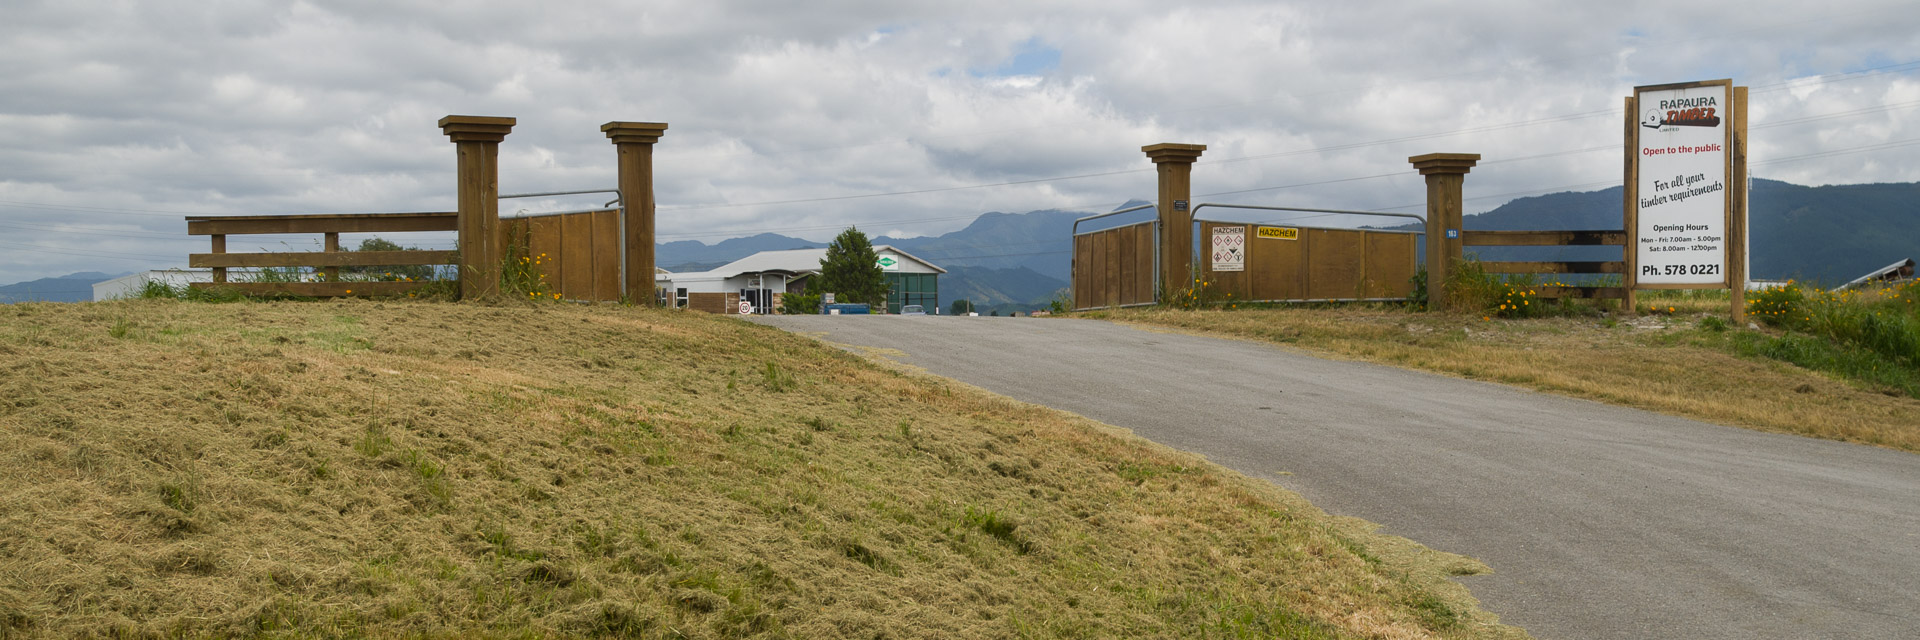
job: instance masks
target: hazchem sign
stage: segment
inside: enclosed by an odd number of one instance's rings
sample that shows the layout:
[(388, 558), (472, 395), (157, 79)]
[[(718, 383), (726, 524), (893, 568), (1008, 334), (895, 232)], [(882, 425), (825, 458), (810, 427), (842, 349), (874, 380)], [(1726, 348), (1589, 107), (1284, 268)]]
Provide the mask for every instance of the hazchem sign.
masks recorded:
[(1716, 288), (1728, 286), (1730, 190), (1746, 186), (1730, 184), (1730, 153), (1732, 129), (1731, 81), (1724, 80), (1635, 88), (1639, 122), (1629, 150), (1637, 162), (1634, 235), (1635, 275), (1637, 284), (1689, 288)]
[(1297, 240), (1299, 236), (1299, 228), (1277, 227), (1269, 227), (1263, 226), (1257, 228), (1257, 237), (1271, 239)]
[(1246, 228), (1242, 226), (1219, 226), (1212, 229), (1212, 270), (1218, 272), (1233, 272), (1244, 271), (1246, 248)]

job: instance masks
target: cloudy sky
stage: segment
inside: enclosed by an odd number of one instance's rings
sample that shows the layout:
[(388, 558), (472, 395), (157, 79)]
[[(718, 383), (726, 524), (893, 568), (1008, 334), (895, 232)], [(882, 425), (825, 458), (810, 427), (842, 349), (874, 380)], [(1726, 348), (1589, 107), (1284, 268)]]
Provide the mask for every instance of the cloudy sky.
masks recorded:
[[(609, 120), (669, 122), (655, 157), (661, 240), (716, 240), (768, 231), (820, 240), (853, 223), (872, 234), (939, 235), (986, 211), (1099, 210), (1154, 195), (1153, 172), (1138, 147), (1164, 141), (1209, 145), (1194, 174), (1195, 194), (1213, 202), (1415, 211), (1424, 191), (1405, 158), (1430, 151), (1483, 154), (1466, 185), (1470, 211), (1486, 210), (1514, 197), (1619, 184), (1623, 98), (1633, 86), (1725, 77), (1752, 88), (1753, 174), (1807, 185), (1920, 180), (1920, 8), (1909, 2), (1471, 2), (855, 1), (450, 2), (446, 0), (346, 0), (341, 2), (2, 0), (0, 19), (0, 284), (79, 271), (119, 272), (181, 265), (208, 240), (186, 237), (182, 215), (452, 210), (455, 150), (434, 124), (446, 114), (515, 116), (519, 123), (500, 149), (504, 193), (612, 187), (615, 151), (597, 128)], [(310, 249), (313, 239), (252, 236), (232, 243), (234, 251)], [(591, 198), (503, 202), (502, 210), (561, 210), (598, 204)], [(450, 237), (393, 237), (420, 246), (448, 246)]]

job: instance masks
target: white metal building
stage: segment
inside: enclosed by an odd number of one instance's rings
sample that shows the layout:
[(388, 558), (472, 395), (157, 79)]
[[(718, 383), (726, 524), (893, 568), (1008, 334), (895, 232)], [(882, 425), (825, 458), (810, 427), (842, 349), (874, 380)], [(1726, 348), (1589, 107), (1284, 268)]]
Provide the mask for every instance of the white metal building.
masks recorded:
[(195, 282), (213, 282), (213, 275), (211, 269), (171, 269), (140, 272), (114, 279), (92, 284), (93, 295), (92, 299), (96, 302), (119, 299), (138, 297), (149, 282), (163, 283), (176, 288), (186, 287)]
[[(807, 279), (818, 275), (827, 248), (759, 252), (707, 272), (658, 274), (657, 287), (672, 292), (676, 307), (685, 307), (694, 294), (738, 294), (741, 301), (751, 302), (756, 313), (767, 313), (778, 306), (780, 294), (805, 292)], [(874, 250), (889, 285), (888, 312), (897, 313), (902, 305), (918, 304), (930, 309), (938, 309), (937, 276), (947, 270), (887, 245), (875, 245)]]

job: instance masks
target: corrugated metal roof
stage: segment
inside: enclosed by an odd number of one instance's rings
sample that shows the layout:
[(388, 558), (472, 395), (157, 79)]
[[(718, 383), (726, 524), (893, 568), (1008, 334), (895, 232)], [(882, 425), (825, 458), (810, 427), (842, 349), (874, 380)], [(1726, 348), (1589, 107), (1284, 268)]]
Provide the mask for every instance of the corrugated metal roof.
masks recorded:
[[(820, 272), (820, 263), (826, 257), (827, 248), (817, 248), (759, 252), (707, 272), (672, 274), (682, 278), (708, 276), (723, 279), (749, 273), (784, 272), (796, 274), (812, 274)], [(875, 252), (888, 251), (919, 263), (939, 273), (947, 273), (945, 269), (889, 245), (874, 245)]]

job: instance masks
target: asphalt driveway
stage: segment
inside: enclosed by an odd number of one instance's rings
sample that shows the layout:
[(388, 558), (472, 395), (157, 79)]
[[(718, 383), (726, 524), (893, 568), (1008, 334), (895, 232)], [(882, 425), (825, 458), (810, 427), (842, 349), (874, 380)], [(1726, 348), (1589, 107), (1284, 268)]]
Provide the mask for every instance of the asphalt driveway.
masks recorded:
[(1378, 522), (1386, 532), (1483, 560), (1495, 573), (1462, 579), (1487, 608), (1543, 639), (1920, 638), (1920, 456), (1870, 447), (1743, 430), (1502, 386), (1360, 363), (1327, 361), (1265, 344), (1157, 332), (1090, 320), (925, 316), (777, 316), (755, 320), (841, 344), (899, 350), (898, 361), (1018, 399), (1079, 413), (1297, 491), (1327, 511)]

